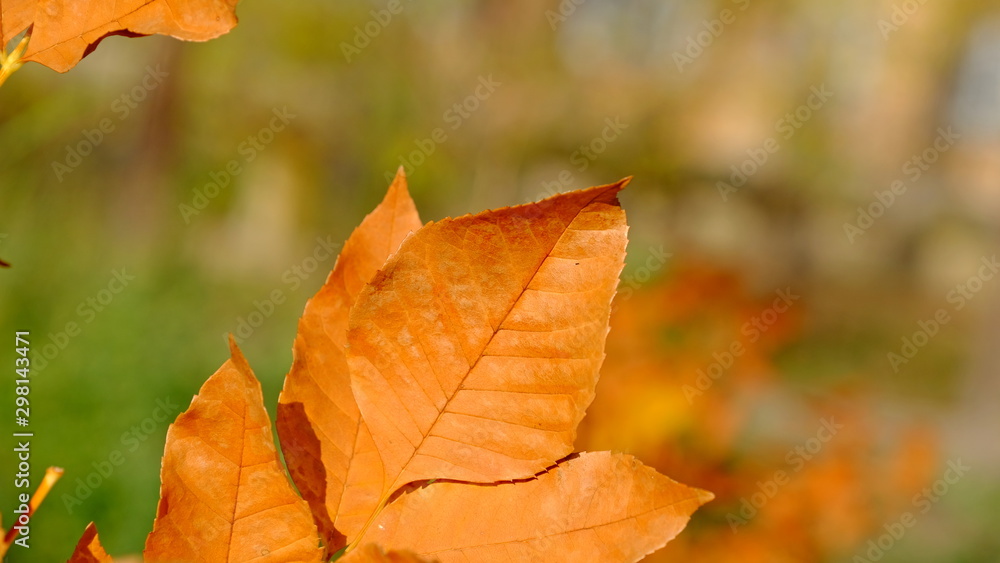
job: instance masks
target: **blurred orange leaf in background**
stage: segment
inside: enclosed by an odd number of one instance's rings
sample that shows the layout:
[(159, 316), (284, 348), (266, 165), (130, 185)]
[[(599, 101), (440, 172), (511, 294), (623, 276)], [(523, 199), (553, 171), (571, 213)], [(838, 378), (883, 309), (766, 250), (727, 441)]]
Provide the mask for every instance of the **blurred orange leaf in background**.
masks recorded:
[[(794, 301), (778, 314), (774, 295), (763, 299), (748, 292), (737, 275), (705, 264), (679, 264), (667, 279), (654, 282), (616, 303), (600, 391), (581, 428), (578, 444), (581, 448), (602, 448), (614, 443), (664, 472), (717, 494), (698, 526), (647, 559), (651, 561), (746, 561), (750, 562), (821, 561), (850, 553), (906, 507), (913, 494), (932, 479), (938, 460), (933, 433), (918, 425), (880, 428), (873, 415), (873, 400), (858, 390), (842, 391), (843, 401), (814, 404), (784, 392), (773, 356), (799, 335), (806, 305)], [(756, 420), (774, 418), (784, 432), (764, 437), (748, 436)], [(808, 436), (805, 441), (789, 435), (804, 430), (830, 440)], [(740, 354), (731, 354), (734, 342), (742, 345)]]

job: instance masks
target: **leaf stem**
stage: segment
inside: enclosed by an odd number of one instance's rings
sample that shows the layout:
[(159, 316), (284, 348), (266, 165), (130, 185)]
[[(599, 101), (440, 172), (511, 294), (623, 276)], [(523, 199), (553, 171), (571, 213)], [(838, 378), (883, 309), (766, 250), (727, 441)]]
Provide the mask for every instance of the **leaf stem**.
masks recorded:
[[(49, 467), (46, 471), (45, 475), (29, 502), (28, 511), (25, 518), (30, 518), (44, 500), (54, 485), (60, 478), (63, 474), (64, 470), (59, 467)], [(4, 556), (13, 542), (17, 532), (15, 526), (12, 526), (0, 543), (0, 559)]]
[(29, 27), (27, 31), (18, 44), (10, 53), (7, 53), (0, 47), (0, 86), (2, 86), (8, 77), (21, 67), (23, 63), (21, 58), (26, 50), (30, 39), (32, 29)]

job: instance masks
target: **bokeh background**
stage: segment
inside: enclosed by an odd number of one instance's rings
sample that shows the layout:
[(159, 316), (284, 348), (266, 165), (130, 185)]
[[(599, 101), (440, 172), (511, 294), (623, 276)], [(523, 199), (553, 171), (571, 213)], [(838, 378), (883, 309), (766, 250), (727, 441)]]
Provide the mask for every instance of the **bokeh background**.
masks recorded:
[[(529, 201), (560, 191), (636, 176), (621, 198), (631, 221), (630, 246), (598, 396), (580, 432), (579, 449), (629, 450), (667, 475), (718, 495), (654, 561), (864, 561), (881, 538), (884, 562), (985, 562), (1000, 559), (996, 520), (1000, 497), (999, 279), (970, 281), (997, 251), (1000, 231), (1000, 2), (743, 0), (704, 2), (653, 0), (406, 2), (385, 22), (385, 2), (246, 2), (239, 6), (240, 25), (227, 36), (201, 45), (162, 38), (110, 38), (65, 76), (29, 63), (0, 88), (0, 256), (14, 267), (0, 271), (0, 333), (30, 329), (37, 367), (32, 384), (33, 472), (57, 464), (67, 471), (34, 520), (31, 552), (13, 548), (10, 561), (64, 561), (88, 522), (96, 521), (112, 555), (139, 554), (156, 509), (159, 465), (167, 423), (155, 420), (164, 404), (182, 408), (227, 355), (224, 334), (235, 331), (260, 379), (271, 415), (288, 365), (297, 316), (334, 263), (324, 248), (341, 242), (381, 197), (395, 168), (406, 165), (413, 195), (425, 221)], [(12, 439), (2, 438), (0, 508), (8, 525), (14, 504)], [(905, 364), (889, 360), (940, 308), (949, 316)], [(0, 378), (4, 437), (12, 432), (13, 374)], [(883, 535), (907, 511), (917, 519), (899, 540)], [(771, 310), (779, 289), (799, 296), (785, 312)], [(125, 460), (105, 477), (98, 470), (116, 450)], [(756, 317), (768, 319), (758, 340), (744, 327)], [(957, 310), (957, 285), (979, 289)], [(725, 352), (736, 341), (747, 351), (726, 366)], [(844, 426), (827, 441), (821, 427), (831, 419)], [(12, 341), (0, 350), (5, 365), (13, 365)], [(751, 172), (738, 188), (733, 167)], [(948, 462), (971, 467), (957, 479)], [(844, 224), (866, 227), (849, 236)], [(859, 219), (859, 207), (879, 217)]]

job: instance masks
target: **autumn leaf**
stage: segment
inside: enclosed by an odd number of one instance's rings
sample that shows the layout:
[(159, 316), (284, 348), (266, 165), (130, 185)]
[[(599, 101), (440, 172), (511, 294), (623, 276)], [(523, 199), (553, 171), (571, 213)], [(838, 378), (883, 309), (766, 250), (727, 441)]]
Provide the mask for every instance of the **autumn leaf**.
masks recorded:
[(111, 35), (138, 36), (160, 34), (191, 41), (205, 41), (226, 33), (237, 24), (235, 9), (238, 0), (85, 0), (81, 1), (59, 0), (4, 0), (0, 6), (0, 34), (4, 46), (17, 35), (30, 27), (30, 39), (23, 54), (19, 58), (21, 62), (35, 61), (59, 72), (66, 72), (93, 50), (102, 39)]
[(316, 529), (306, 503), (293, 492), (278, 458), (258, 382), (235, 343), (230, 340), (231, 357), (204, 385), (189, 407), (168, 429), (161, 473), (161, 496), (153, 529), (147, 539), (144, 554), (146, 561), (216, 562), (221, 561), (319, 561), (321, 553)]
[[(671, 540), (686, 524), (692, 512), (713, 496), (670, 480), (627, 455), (598, 452), (571, 455), (577, 427), (593, 397), (604, 352), (611, 302), (624, 260), (627, 226), (616, 195), (628, 181), (563, 194), (535, 203), (421, 225), (400, 171), (383, 201), (351, 235), (326, 283), (306, 306), (294, 345), (294, 359), (278, 404), (278, 428), (290, 472), (305, 500), (294, 494), (278, 459), (258, 382), (232, 340), (231, 359), (209, 378), (190, 406), (169, 429), (161, 473), (161, 499), (145, 551), (146, 561), (319, 561), (346, 545), (342, 562), (389, 562), (565, 560), (636, 561)], [(96, 531), (81, 545), (95, 552)]]
[(345, 538), (355, 536), (370, 515), (382, 491), (380, 459), (352, 394), (346, 356), (348, 312), (364, 286), (409, 233), (422, 227), (416, 209), (407, 191), (405, 176), (401, 168), (381, 204), (366, 217), (346, 242), (326, 283), (307, 304), (299, 325), (293, 349), (294, 359), (279, 399), (277, 414), (277, 430), (290, 474), (302, 495), (309, 503), (329, 553), (346, 545)]
[(409, 551), (383, 551), (377, 544), (366, 544), (365, 546), (352, 552), (337, 560), (337, 563), (438, 563), (438, 560), (434, 560), (421, 558)]
[(480, 485), (452, 482), (437, 482), (403, 494), (384, 510), (363, 539), (387, 546), (405, 546), (420, 555), (438, 557), (442, 563), (474, 561), (601, 561), (634, 562), (664, 545), (683, 529), (693, 511), (713, 498), (711, 494), (679, 484), (645, 466), (629, 455), (598, 452), (581, 454), (562, 463), (532, 480), (494, 485)]
[(350, 314), (348, 359), (354, 393), (384, 465), (381, 507), (393, 491), (410, 482), (438, 478), (483, 482), (530, 477), (572, 452), (575, 430), (594, 394), (612, 300), (623, 263), (627, 226), (616, 196), (626, 181), (563, 194), (535, 204), (502, 209), (428, 224), (406, 241), (362, 292)]
[(113, 563), (112, 559), (106, 552), (100, 542), (95, 524), (92, 521), (86, 528), (73, 553), (67, 563)]

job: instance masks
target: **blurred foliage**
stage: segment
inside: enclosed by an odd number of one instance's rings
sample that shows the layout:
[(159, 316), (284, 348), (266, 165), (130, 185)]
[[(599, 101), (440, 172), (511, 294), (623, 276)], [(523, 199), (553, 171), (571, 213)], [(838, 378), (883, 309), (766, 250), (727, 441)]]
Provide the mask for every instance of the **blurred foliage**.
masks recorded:
[[(528, 201), (559, 191), (636, 176), (622, 198), (632, 226), (622, 301), (614, 319), (599, 400), (581, 433), (581, 447), (628, 449), (676, 479), (716, 491), (719, 497), (666, 552), (686, 560), (846, 561), (894, 517), (920, 481), (939, 478), (947, 460), (962, 458), (975, 468), (884, 560), (994, 562), (1000, 547), (989, 527), (999, 493), (1000, 450), (995, 439), (1000, 301), (990, 283), (897, 373), (885, 358), (964, 281), (997, 249), (1000, 197), (1000, 2), (922, 4), (886, 37), (878, 25), (905, 2), (587, 0), (583, 2), (410, 2), (384, 26), (370, 24), (385, 3), (256, 3), (239, 5), (240, 24), (231, 34), (205, 44), (111, 37), (66, 76), (29, 63), (0, 88), (0, 256), (14, 267), (0, 271), (0, 328), (31, 331), (36, 356), (48, 345), (66, 344), (33, 377), (33, 471), (60, 464), (67, 473), (34, 520), (31, 556), (12, 551), (10, 561), (65, 559), (88, 521), (97, 520), (105, 546), (114, 554), (139, 553), (155, 510), (165, 423), (142, 426), (164, 399), (186, 407), (193, 393), (227, 356), (223, 337), (261, 309), (272, 312), (242, 343), (272, 406), (288, 366), (296, 318), (333, 263), (319, 259), (317, 238), (340, 242), (384, 193), (387, 175), (407, 163), (412, 192), (425, 220)], [(724, 518), (756, 484), (785, 466), (784, 452), (814, 433), (819, 419), (830, 414), (854, 421), (848, 432), (735, 535)], [(803, 299), (707, 393), (688, 404), (681, 390), (786, 286)], [(843, 228), (900, 178), (909, 186), (871, 227), (851, 243)], [(781, 146), (739, 189), (723, 200), (717, 188), (770, 136)], [(951, 125), (962, 138), (912, 183), (903, 166)], [(63, 503), (114, 449), (126, 460), (71, 512)], [(824, 85), (834, 94), (786, 139), (778, 134), (779, 123)], [(285, 108), (296, 117), (248, 162), (245, 142)], [(104, 306), (101, 293), (122, 269), (136, 278)], [(184, 214), (214, 182), (227, 184), (194, 215)], [(709, 46), (680, 69), (676, 61), (699, 38)], [(378, 30), (348, 62), (344, 44), (362, 44), (366, 27)], [(0, 509), (10, 515), (14, 491), (0, 488)], [(726, 8), (734, 15), (715, 38), (710, 30)], [(136, 426), (144, 439), (133, 452), (123, 436)], [(621, 412), (622, 430), (592, 422)], [(477, 86), (490, 77), (501, 85), (477, 99)], [(149, 72), (168, 74), (152, 88), (141, 87)], [(12, 397), (12, 378), (1, 378), (0, 397)], [(454, 128), (457, 102), (471, 108)], [(79, 336), (61, 337), (70, 322), (80, 325)], [(666, 252), (672, 255), (656, 269), (648, 259)], [(103, 119), (114, 127), (94, 143)], [(0, 468), (7, 475), (13, 457), (3, 453)], [(231, 159), (241, 170), (223, 182)], [(427, 144), (439, 127), (447, 140)]]

